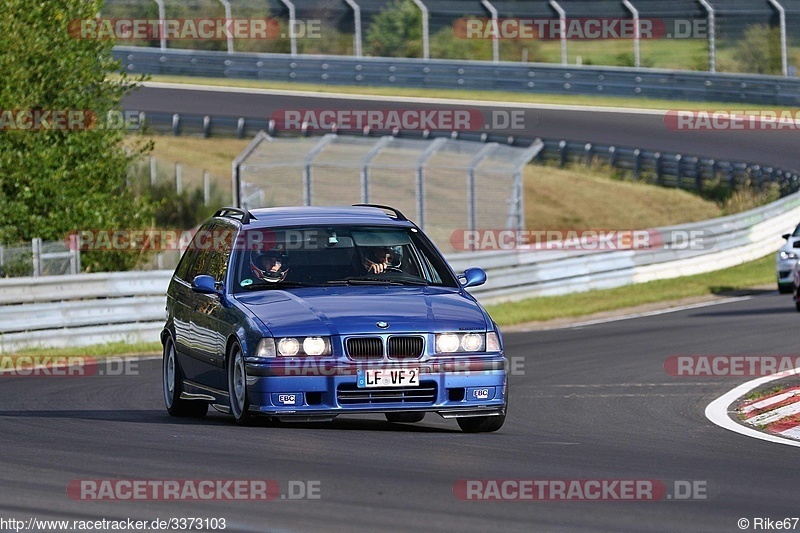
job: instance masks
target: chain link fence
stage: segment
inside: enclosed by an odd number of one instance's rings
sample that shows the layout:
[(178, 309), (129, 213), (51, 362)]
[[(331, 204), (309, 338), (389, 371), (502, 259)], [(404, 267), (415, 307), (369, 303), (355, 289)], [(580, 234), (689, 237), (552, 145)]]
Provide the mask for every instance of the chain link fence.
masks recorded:
[[(408, 0), (404, 10), (388, 0), (238, 0), (234, 2), (223, 0), (105, 0), (100, 14), (103, 18), (156, 20), (161, 16), (171, 20), (232, 18), (270, 21), (267, 38), (253, 38), (248, 35), (209, 39), (179, 35), (160, 38), (118, 40), (119, 45), (238, 52), (348, 56), (405, 57), (494, 60), (520, 62), (653, 67), (672, 69), (759, 73), (796, 75), (800, 54), (800, 4), (797, 0), (573, 0), (542, 1), (496, 0)], [(537, 28), (558, 23), (563, 12), (566, 28), (582, 20), (632, 22), (638, 17), (645, 22), (640, 40), (626, 35), (586, 39), (565, 31), (564, 41), (539, 28), (535, 37), (517, 38), (504, 34), (494, 41), (483, 25), (480, 37), (466, 38), (462, 34), (465, 20), (516, 19)], [(377, 44), (373, 25), (389, 9), (394, 18), (405, 22), (397, 41)]]
[(43, 241), (35, 237), (30, 243), (8, 246), (0, 246), (0, 278), (17, 277), (33, 277), (75, 274), (81, 272), (81, 255), (75, 236), (63, 241)]
[(391, 205), (412, 217), (445, 252), (454, 251), (450, 241), (454, 231), (488, 229), (524, 229), (522, 170), (543, 148), (542, 142), (533, 143), (529, 148), (444, 138), (428, 139), (407, 139), (395, 137), (357, 137), (329, 134), (315, 138), (273, 138), (262, 131), (234, 163), (234, 189), (238, 191), (239, 203), (248, 209), (293, 205), (349, 205), (360, 202)]

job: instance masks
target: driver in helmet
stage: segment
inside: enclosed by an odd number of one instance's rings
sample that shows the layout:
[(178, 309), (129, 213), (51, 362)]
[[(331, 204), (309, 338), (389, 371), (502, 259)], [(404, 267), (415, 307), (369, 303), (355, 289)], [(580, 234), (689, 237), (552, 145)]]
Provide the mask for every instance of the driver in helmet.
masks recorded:
[(282, 281), (285, 279), (288, 272), (288, 257), (283, 250), (274, 250), (263, 252), (259, 252), (255, 250), (251, 253), (250, 266), (252, 273), (257, 279), (274, 283)]
[(391, 248), (382, 246), (366, 248), (363, 258), (363, 264), (368, 273), (381, 274), (387, 271), (387, 269), (399, 269), (401, 262), (400, 256), (394, 252)]

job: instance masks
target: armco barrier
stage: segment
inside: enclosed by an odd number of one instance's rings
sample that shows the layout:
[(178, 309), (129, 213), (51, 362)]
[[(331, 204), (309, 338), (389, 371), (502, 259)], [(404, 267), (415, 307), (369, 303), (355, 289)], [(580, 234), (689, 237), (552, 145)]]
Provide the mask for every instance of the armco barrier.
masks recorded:
[[(713, 271), (756, 259), (778, 249), (783, 242), (780, 236), (800, 221), (800, 192), (772, 203), (744, 213), (701, 222), (658, 229), (660, 235), (684, 235), (697, 230), (714, 243), (713, 247), (695, 249), (662, 247), (644, 250), (578, 251), (489, 251), (454, 254), (448, 258), (455, 271), (459, 272), (471, 266), (480, 266), (488, 272), (488, 283), (471, 291), (482, 303), (490, 304), (538, 296), (563, 294), (623, 286), (629, 284)], [(165, 318), (165, 293), (172, 271), (156, 271), (31, 278), (14, 278), (0, 281), (0, 353), (33, 346), (78, 346), (122, 340), (156, 342)]]
[(324, 56), (241, 53), (174, 49), (164, 50), (140, 47), (115, 47), (113, 56), (122, 63), (122, 68), (129, 73), (252, 79), (279, 82), (297, 82), (332, 85), (371, 86), (390, 86), (474, 90), (498, 90), (518, 92), (581, 95), (604, 95), (635, 98), (651, 98), (676, 100), (730, 102), (770, 105), (793, 106), (800, 104), (800, 79), (772, 76), (590, 66), (564, 66), (537, 63), (491, 62), (461, 60), (427, 60), (403, 58), (356, 58), (337, 56)]

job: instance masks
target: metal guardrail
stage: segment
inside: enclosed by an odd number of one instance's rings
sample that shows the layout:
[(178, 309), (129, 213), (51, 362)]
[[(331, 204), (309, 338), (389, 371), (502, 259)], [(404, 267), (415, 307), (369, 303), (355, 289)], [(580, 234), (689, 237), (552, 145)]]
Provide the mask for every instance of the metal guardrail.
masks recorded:
[[(705, 239), (713, 238), (714, 246), (701, 248), (661, 246), (655, 249), (596, 251), (543, 251), (475, 252), (449, 255), (448, 259), (456, 272), (471, 266), (480, 266), (488, 272), (488, 283), (471, 291), (482, 302), (488, 304), (539, 296), (553, 295), (624, 286), (629, 284), (717, 270), (758, 258), (778, 249), (783, 242), (780, 235), (800, 221), (800, 192), (763, 207), (739, 214), (707, 221), (658, 229), (660, 235), (686, 234), (692, 230), (702, 232)], [(156, 342), (164, 322), (165, 295), (172, 271), (156, 271), (8, 279), (0, 282), (0, 353), (33, 346), (77, 346), (122, 340)]]
[[(657, 185), (698, 191), (702, 191), (709, 187), (728, 187), (732, 190), (748, 181), (760, 189), (769, 182), (779, 185), (782, 197), (800, 190), (800, 176), (797, 171), (779, 168), (768, 163), (718, 160), (697, 155), (575, 140), (553, 139), (541, 139), (544, 143), (544, 148), (534, 160), (538, 162), (565, 163), (598, 163), (628, 171), (637, 179), (646, 179)], [(148, 112), (141, 112), (138, 125), (156, 133), (201, 135), (205, 137), (222, 136), (253, 137), (261, 131), (266, 131), (272, 136), (281, 136), (281, 132), (276, 130), (274, 121), (255, 118)], [(462, 132), (454, 133), (439, 132), (433, 133), (427, 138), (443, 137), (485, 142), (494, 142), (516, 146), (528, 146), (537, 140), (476, 132)], [(401, 138), (422, 137), (422, 132), (397, 132)], [(352, 135), (354, 132), (339, 132), (338, 135)], [(370, 132), (370, 135), (384, 135), (384, 132)]]
[(472, 90), (498, 90), (520, 92), (577, 95), (604, 95), (633, 98), (723, 102), (788, 106), (800, 105), (800, 79), (773, 76), (591, 66), (562, 66), (550, 64), (397, 58), (353, 58), (338, 56), (293, 56), (281, 54), (229, 53), (224, 52), (174, 49), (163, 50), (140, 47), (115, 47), (113, 54), (127, 73), (214, 77), (357, 86), (392, 86)]

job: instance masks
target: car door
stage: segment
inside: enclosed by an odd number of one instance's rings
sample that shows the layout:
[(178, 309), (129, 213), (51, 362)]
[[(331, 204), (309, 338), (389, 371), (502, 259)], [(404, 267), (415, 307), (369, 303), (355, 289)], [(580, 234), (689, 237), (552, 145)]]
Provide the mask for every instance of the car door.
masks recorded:
[(230, 308), (227, 304), (225, 283), (237, 228), (233, 224), (223, 221), (218, 221), (210, 228), (209, 247), (206, 253), (199, 256), (195, 275), (204, 274), (213, 277), (222, 291), (222, 295), (212, 294), (195, 294), (195, 305), (192, 315), (191, 327), (193, 336), (195, 373), (196, 381), (200, 384), (220, 390), (227, 390), (225, 367), (225, 351), (228, 334), (234, 327), (229, 312)]
[(168, 300), (169, 311), (172, 321), (176, 355), (185, 378), (190, 380), (194, 379), (194, 367), (192, 353), (191, 317), (195, 306), (195, 295), (191, 289), (191, 275), (192, 267), (199, 254), (199, 250), (190, 247), (184, 254), (173, 276), (169, 291)]

